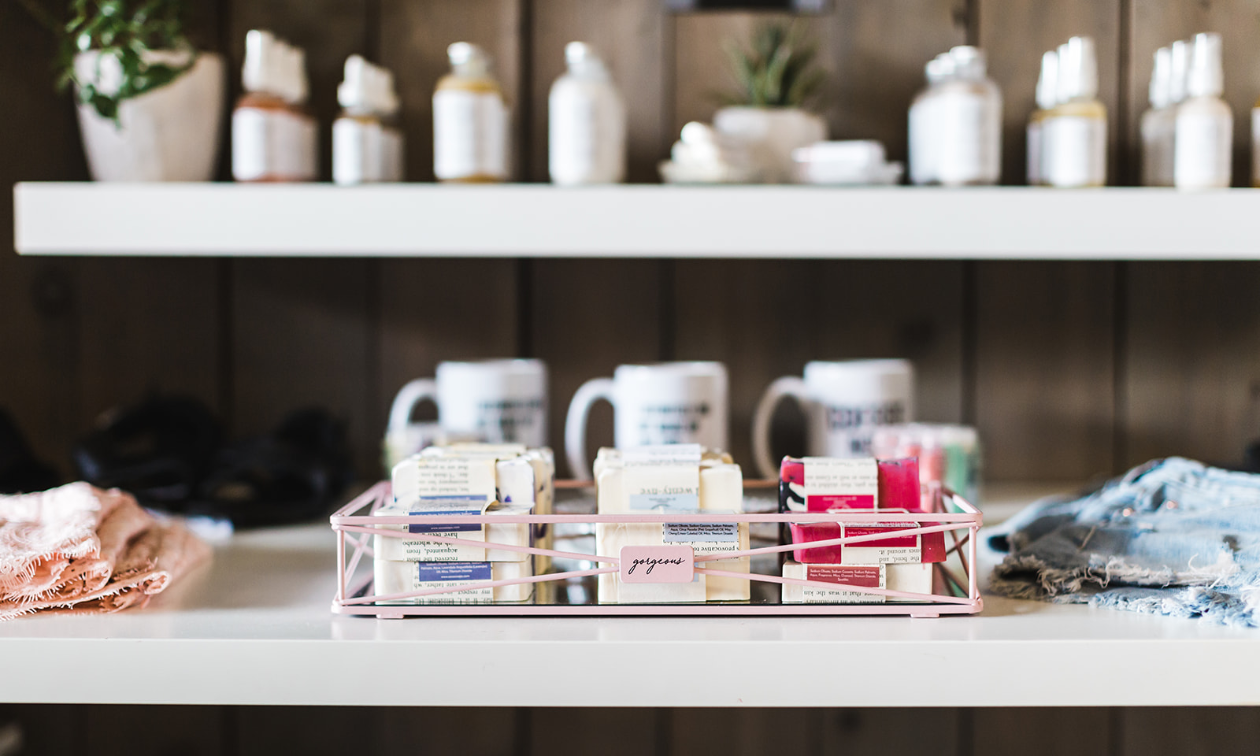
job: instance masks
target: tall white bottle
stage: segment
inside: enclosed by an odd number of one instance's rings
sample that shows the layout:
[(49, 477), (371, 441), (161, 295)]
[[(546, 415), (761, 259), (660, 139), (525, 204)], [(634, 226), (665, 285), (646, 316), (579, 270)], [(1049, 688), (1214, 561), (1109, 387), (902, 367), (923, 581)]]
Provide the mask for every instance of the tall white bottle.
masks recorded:
[(1027, 183), (1034, 186), (1044, 184), (1044, 121), (1057, 103), (1058, 71), (1058, 54), (1056, 50), (1044, 53), (1035, 95), (1037, 108), (1030, 117), (1027, 127)]
[(626, 155), (626, 110), (622, 99), (613, 82), (605, 64), (590, 46), (581, 42), (570, 42), (565, 48), (565, 57), (568, 70), (554, 82), (549, 95), (549, 167), (551, 179), (556, 185), (573, 185), (619, 183), (625, 179)]
[(1140, 126), (1142, 149), (1142, 169), (1141, 182), (1143, 186), (1162, 187), (1173, 186), (1173, 152), (1176, 112), (1171, 99), (1172, 52), (1168, 46), (1155, 51), (1149, 91), (1150, 106), (1142, 115)]
[(1186, 189), (1224, 188), (1230, 186), (1232, 175), (1232, 111), (1223, 98), (1223, 72), (1221, 38), (1217, 33), (1196, 34), (1192, 47), (1186, 82), (1187, 99), (1177, 108), (1175, 132), (1174, 165), (1174, 179), (1176, 187)]
[(939, 183), (948, 186), (996, 184), (1000, 176), (1001, 132), (1001, 94), (997, 86), (987, 75), (985, 55), (982, 50), (969, 46), (959, 46), (949, 51), (954, 67), (954, 76), (939, 87), (939, 97), (934, 106), (939, 138), (936, 159)]
[(491, 73), (489, 56), (479, 46), (466, 42), (455, 42), (448, 47), (448, 55), (452, 68), (452, 72), (439, 80), (433, 98), (434, 132), (434, 173), (439, 181), (466, 182), (496, 182), (507, 180), (509, 159), (508, 146), (509, 114), (500, 86)]
[(925, 65), (925, 76), (928, 84), (926, 88), (918, 93), (910, 106), (908, 127), (909, 143), (908, 154), (910, 181), (918, 186), (939, 183), (938, 156), (940, 149), (940, 126), (939, 109), (941, 86), (954, 76), (954, 62), (949, 53), (943, 53)]
[(1096, 54), (1093, 40), (1088, 37), (1073, 37), (1058, 49), (1058, 103), (1044, 121), (1044, 175), (1046, 184), (1062, 188), (1103, 187), (1106, 182), (1107, 114), (1104, 104), (1098, 99), (1098, 78)]

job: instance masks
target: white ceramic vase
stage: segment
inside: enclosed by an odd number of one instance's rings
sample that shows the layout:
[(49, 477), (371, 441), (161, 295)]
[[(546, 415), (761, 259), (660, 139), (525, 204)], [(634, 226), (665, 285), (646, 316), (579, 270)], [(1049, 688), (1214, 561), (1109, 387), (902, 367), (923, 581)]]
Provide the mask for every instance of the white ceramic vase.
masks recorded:
[[(225, 69), (223, 58), (216, 53), (199, 53), (193, 67), (165, 86), (120, 102), (118, 124), (101, 117), (91, 105), (79, 104), (76, 109), (90, 172), (94, 180), (142, 182), (169, 181), (208, 181), (214, 178), (224, 110)], [(78, 54), (75, 59), (76, 74), (81, 81), (91, 81), (104, 92), (115, 91), (121, 80), (121, 72), (116, 59), (91, 51)], [(151, 51), (145, 54), (148, 60), (178, 64), (186, 54), (176, 51)]]
[(748, 147), (765, 183), (791, 183), (795, 174), (792, 153), (797, 148), (811, 145), (827, 139), (827, 125), (822, 117), (798, 108), (763, 108), (739, 106), (722, 108), (715, 113), (713, 126), (719, 133), (743, 141)]

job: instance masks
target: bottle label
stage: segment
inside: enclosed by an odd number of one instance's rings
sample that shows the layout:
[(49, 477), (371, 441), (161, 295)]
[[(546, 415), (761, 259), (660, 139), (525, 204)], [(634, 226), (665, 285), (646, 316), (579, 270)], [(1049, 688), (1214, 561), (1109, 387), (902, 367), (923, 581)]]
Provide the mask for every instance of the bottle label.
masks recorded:
[(1106, 185), (1106, 159), (1107, 125), (1105, 119), (1080, 116), (1059, 116), (1047, 120), (1044, 125), (1045, 131), (1043, 154), (1046, 183), (1052, 186), (1069, 188), (1099, 186)]
[(624, 117), (619, 97), (605, 86), (572, 84), (568, 86), (563, 85), (549, 98), (549, 167), (552, 180), (560, 184), (605, 183), (620, 182), (624, 177)]
[(507, 156), (508, 122), (506, 108), (500, 96), (492, 92), (477, 92), (455, 89), (442, 89), (434, 94), (434, 167), (436, 178), (443, 180), (483, 177), (502, 179), (507, 178)]
[(1173, 187), (1174, 114), (1169, 107), (1161, 109), (1149, 111), (1143, 115), (1141, 125), (1142, 147), (1142, 182), (1143, 186), (1162, 187)]
[(1042, 171), (1043, 149), (1042, 140), (1043, 132), (1042, 123), (1029, 123), (1027, 127), (1027, 157), (1026, 176), (1028, 185), (1040, 185), (1043, 181)]
[(1000, 162), (1000, 106), (981, 94), (956, 92), (943, 94), (933, 109), (939, 135), (935, 155), (939, 181), (947, 185), (995, 183), (998, 177)]
[(275, 180), (298, 181), (314, 180), (317, 172), (317, 129), (314, 120), (305, 116), (282, 110), (267, 110), (255, 108), (238, 108), (232, 116), (232, 176), (239, 181)]
[(1232, 119), (1215, 112), (1200, 112), (1182, 109), (1177, 115), (1174, 145), (1174, 169), (1175, 185), (1180, 188), (1225, 188), (1231, 183)]
[(382, 147), (382, 130), (378, 122), (362, 121), (351, 118), (340, 118), (333, 124), (333, 181), (341, 186), (382, 181), (383, 164)]

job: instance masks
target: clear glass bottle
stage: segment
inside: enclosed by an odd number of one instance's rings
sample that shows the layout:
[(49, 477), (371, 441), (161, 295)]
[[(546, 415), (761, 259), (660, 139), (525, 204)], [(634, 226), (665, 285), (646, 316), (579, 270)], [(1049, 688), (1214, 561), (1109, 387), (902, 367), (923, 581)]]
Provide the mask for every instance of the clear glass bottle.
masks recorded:
[(567, 71), (554, 82), (549, 93), (549, 169), (551, 180), (558, 185), (572, 185), (618, 183), (624, 181), (626, 162), (626, 111), (621, 97), (605, 65), (593, 48), (583, 42), (570, 42), (565, 48)]
[(298, 182), (315, 180), (317, 172), (317, 123), (305, 107), (308, 92), (304, 52), (285, 43), (267, 31), (253, 30), (247, 33), (242, 78), (245, 92), (239, 100), (232, 114), (232, 173), (235, 180), (241, 182)]
[(909, 112), (908, 134), (909, 138), (908, 155), (910, 179), (913, 184), (924, 185), (939, 183), (938, 159), (940, 137), (939, 120), (936, 110), (939, 102), (940, 87), (954, 75), (954, 61), (948, 53), (942, 53), (925, 65), (927, 87), (918, 93), (912, 102)]
[(1175, 111), (1171, 99), (1171, 61), (1172, 53), (1170, 47), (1162, 47), (1155, 52), (1149, 91), (1150, 106), (1142, 115), (1140, 125), (1142, 148), (1142, 185), (1154, 187), (1173, 187), (1173, 137), (1175, 129)]
[(990, 185), (998, 182), (1000, 174), (1001, 132), (1001, 95), (997, 85), (987, 75), (985, 54), (979, 48), (961, 45), (950, 50), (955, 75), (940, 85), (938, 99), (933, 103), (934, 119), (938, 126), (939, 150), (936, 155), (939, 183), (947, 186)]
[(1098, 77), (1096, 51), (1093, 40), (1088, 37), (1074, 37), (1058, 48), (1058, 103), (1044, 120), (1044, 177), (1047, 185), (1063, 188), (1099, 187), (1106, 185), (1107, 116), (1106, 108), (1098, 98)]
[(333, 181), (341, 186), (401, 180), (402, 135), (394, 120), (399, 106), (389, 71), (372, 64), (355, 54), (346, 60), (344, 80), (338, 88), (338, 98), (343, 110), (333, 125)]
[(1057, 50), (1044, 53), (1035, 96), (1037, 108), (1031, 115), (1027, 127), (1027, 183), (1034, 186), (1044, 184), (1044, 158), (1043, 123), (1048, 114), (1057, 105), (1058, 55)]
[(438, 181), (469, 182), (501, 182), (508, 178), (508, 140), (509, 120), (507, 108), (499, 83), (491, 76), (489, 56), (478, 46), (465, 42), (458, 42), (448, 46), (448, 55), (453, 71), (439, 80), (433, 98), (434, 128), (434, 171)]
[(1231, 107), (1223, 99), (1223, 71), (1221, 38), (1217, 33), (1196, 34), (1192, 47), (1186, 82), (1186, 99), (1178, 107), (1175, 121), (1174, 180), (1176, 187), (1186, 189), (1224, 188), (1230, 186), (1232, 175), (1232, 135), (1233, 119)]

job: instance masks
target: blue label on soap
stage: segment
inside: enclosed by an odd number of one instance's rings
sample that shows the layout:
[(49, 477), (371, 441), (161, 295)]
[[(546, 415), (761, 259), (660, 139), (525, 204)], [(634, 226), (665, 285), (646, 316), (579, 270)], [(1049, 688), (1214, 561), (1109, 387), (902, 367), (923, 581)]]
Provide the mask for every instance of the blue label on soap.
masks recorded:
[(442, 563), (420, 562), (418, 566), (418, 578), (420, 582), (454, 582), (487, 581), (492, 580), (492, 565), (488, 562), (460, 562)]
[(658, 511), (691, 512), (698, 510), (699, 504), (698, 494), (688, 493), (667, 493), (639, 494), (630, 494), (628, 498), (629, 508), (633, 510), (646, 511)]
[[(456, 515), (482, 515), (487, 502), (484, 496), (469, 495), (465, 496), (423, 496), (419, 498), (418, 511), (408, 512), (413, 516)], [(452, 532), (474, 532), (482, 530), (482, 525), (474, 523), (460, 524), (439, 524), (434, 525), (420, 524), (409, 524), (408, 532), (426, 534)]]

